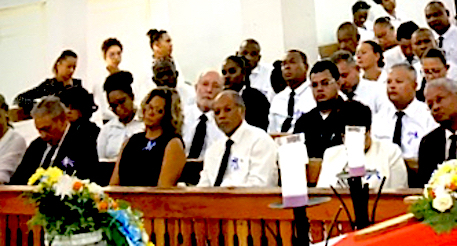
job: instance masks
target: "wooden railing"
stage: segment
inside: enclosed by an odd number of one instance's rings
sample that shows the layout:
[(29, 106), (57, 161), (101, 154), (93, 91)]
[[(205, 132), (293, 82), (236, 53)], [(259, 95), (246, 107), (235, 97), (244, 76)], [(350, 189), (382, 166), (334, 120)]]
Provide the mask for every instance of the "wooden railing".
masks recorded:
[[(281, 201), (281, 188), (263, 189), (241, 188), (183, 188), (163, 189), (139, 187), (110, 187), (107, 191), (112, 198), (121, 198), (131, 203), (134, 208), (141, 209), (144, 213), (146, 230), (157, 246), (170, 245), (255, 245), (292, 245), (294, 234), (293, 214), (291, 210), (274, 209), (269, 208), (269, 204)], [(21, 195), (25, 191), (29, 191), (32, 187), (20, 186), (0, 186), (0, 246), (9, 245), (29, 245), (42, 246), (42, 229), (37, 227), (28, 230), (27, 222), (35, 211), (34, 205), (27, 202)], [(334, 198), (329, 202), (315, 207), (307, 208), (311, 226), (310, 232), (313, 242), (322, 241), (340, 205), (339, 201), (335, 198), (332, 191), (328, 189), (311, 189), (309, 191), (310, 197), (329, 196)], [(403, 202), (404, 197), (410, 195), (421, 194), (421, 189), (406, 189), (408, 190), (385, 191), (378, 204), (376, 220), (381, 221), (406, 213), (408, 207)], [(338, 223), (332, 234), (333, 236), (351, 231), (347, 216), (343, 213), (339, 216)], [(344, 190), (338, 190), (351, 210), (352, 205), (348, 191)], [(370, 207), (372, 207), (375, 196), (373, 193), (370, 198)]]

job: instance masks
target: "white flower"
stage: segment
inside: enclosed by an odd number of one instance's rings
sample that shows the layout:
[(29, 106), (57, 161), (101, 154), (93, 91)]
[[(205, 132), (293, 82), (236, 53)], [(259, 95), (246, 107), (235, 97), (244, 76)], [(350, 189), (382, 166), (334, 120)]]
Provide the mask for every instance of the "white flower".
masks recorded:
[(71, 197), (73, 193), (73, 190), (74, 178), (71, 177), (67, 175), (62, 175), (58, 182), (54, 184), (53, 188), (55, 189), (55, 195), (61, 197), (61, 200), (63, 200), (65, 196), (67, 196)]
[(90, 193), (94, 194), (103, 195), (104, 193), (104, 191), (102, 187), (93, 182), (92, 182), (87, 185), (87, 186)]
[(441, 212), (444, 212), (449, 209), (453, 206), (453, 200), (450, 194), (445, 192), (441, 192), (437, 194), (436, 193), (436, 198), (433, 200), (432, 207)]

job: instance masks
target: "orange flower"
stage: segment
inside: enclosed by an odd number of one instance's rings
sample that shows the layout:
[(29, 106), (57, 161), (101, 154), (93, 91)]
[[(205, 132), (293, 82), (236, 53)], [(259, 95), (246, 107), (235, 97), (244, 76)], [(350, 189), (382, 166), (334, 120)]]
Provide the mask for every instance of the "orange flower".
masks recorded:
[(117, 209), (118, 207), (118, 203), (116, 201), (112, 201), (111, 207), (114, 209)]
[(106, 201), (102, 201), (98, 203), (97, 206), (100, 212), (101, 211), (106, 211), (108, 208), (108, 203)]
[(77, 181), (75, 182), (74, 182), (73, 186), (73, 190), (77, 191), (80, 190), (83, 185), (82, 182), (78, 181)]

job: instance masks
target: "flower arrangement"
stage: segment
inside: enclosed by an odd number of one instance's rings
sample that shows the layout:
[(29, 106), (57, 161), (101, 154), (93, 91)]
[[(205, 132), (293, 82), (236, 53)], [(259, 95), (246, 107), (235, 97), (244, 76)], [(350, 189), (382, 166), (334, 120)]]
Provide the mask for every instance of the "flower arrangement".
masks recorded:
[(62, 170), (56, 167), (51, 167), (47, 169), (40, 168), (29, 178), (28, 185), (37, 185), (33, 192), (25, 193), (29, 198), (37, 204), (38, 210), (36, 214), (29, 222), (30, 225), (38, 225), (44, 228), (50, 241), (65, 238), (69, 238), (83, 234), (100, 232), (104, 241), (111, 245), (148, 246), (153, 245), (144, 229), (141, 213), (132, 209), (129, 204), (121, 200), (115, 200), (109, 197), (100, 186), (88, 180), (81, 180), (74, 176), (64, 174)]
[(448, 232), (457, 226), (457, 208), (456, 204), (457, 194), (457, 160), (452, 160), (441, 163), (433, 173), (429, 182), (425, 187), (423, 196), (414, 203), (410, 208), (411, 211), (417, 219), (423, 220), (423, 222), (430, 225), (437, 233)]

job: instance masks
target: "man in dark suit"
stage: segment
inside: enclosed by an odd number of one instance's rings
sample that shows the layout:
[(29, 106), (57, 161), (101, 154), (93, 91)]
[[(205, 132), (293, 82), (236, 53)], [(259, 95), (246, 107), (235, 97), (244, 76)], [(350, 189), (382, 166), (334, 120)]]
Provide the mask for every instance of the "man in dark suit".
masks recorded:
[(68, 174), (74, 174), (81, 179), (87, 179), (96, 178), (96, 173), (98, 162), (98, 157), (95, 142), (84, 138), (84, 135), (79, 134), (74, 130), (70, 130), (70, 124), (66, 116), (67, 110), (58, 97), (52, 96), (48, 96), (35, 106), (31, 113), (40, 136), (30, 144), (18, 168), (12, 177), (9, 184), (20, 185), (26, 185), (30, 177), (39, 167), (46, 168), (53, 166), (58, 167)]
[(457, 129), (457, 82), (447, 79), (442, 78), (440, 79), (434, 80), (427, 84), (425, 88), (425, 99), (430, 108), (435, 121), (439, 123), (439, 127), (431, 132), (422, 139), (419, 149), (419, 169), (418, 173), (420, 180), (420, 186), (427, 184), (433, 172), (438, 167), (436, 166), (446, 160), (456, 159), (457, 145), (457, 137), (456, 133)]
[(233, 90), (239, 93), (244, 101), (246, 108), (245, 115), (245, 119), (248, 124), (258, 127), (266, 131), (269, 124), (268, 114), (269, 116), (270, 103), (263, 93), (256, 89), (250, 86), (249, 77), (250, 71), (245, 58), (237, 56), (229, 56), (225, 61), (222, 68), (222, 72), (225, 82), (225, 89)]
[(341, 134), (344, 127), (338, 117), (338, 113), (344, 101), (338, 94), (340, 87), (338, 83), (340, 74), (336, 65), (330, 61), (324, 60), (316, 63), (311, 70), (310, 75), (312, 91), (317, 104), (315, 108), (300, 117), (295, 124), (294, 133), (305, 132), (305, 143), (307, 147), (308, 155), (310, 157), (322, 158), (325, 150), (330, 147), (341, 144), (343, 144)]

